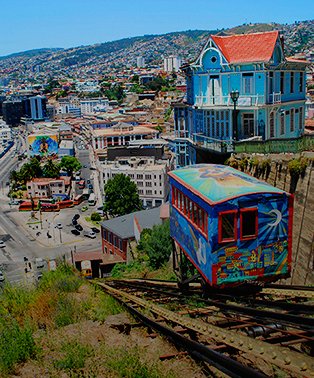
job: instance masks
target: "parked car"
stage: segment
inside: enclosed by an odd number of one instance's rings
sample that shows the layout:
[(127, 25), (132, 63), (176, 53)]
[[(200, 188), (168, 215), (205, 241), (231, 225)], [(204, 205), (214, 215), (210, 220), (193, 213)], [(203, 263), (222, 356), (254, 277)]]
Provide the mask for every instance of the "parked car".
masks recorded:
[(60, 229), (64, 228), (63, 227), (61, 223), (57, 223), (55, 227), (55, 228)]
[(96, 236), (95, 232), (91, 231), (86, 231), (85, 233), (84, 231), (84, 236), (88, 237), (93, 239), (97, 237)]
[(94, 227), (92, 227), (91, 230), (95, 233), (100, 233), (100, 230), (98, 228)]
[(4, 275), (2, 271), (0, 271), (0, 282), (4, 282), (5, 280), (5, 279)]
[(78, 224), (77, 220), (76, 219), (72, 219), (72, 225), (75, 226)]
[(96, 170), (96, 168), (94, 167), (90, 167), (90, 170)]
[(19, 205), (19, 201), (15, 200), (11, 200), (9, 203), (9, 205)]
[(71, 229), (71, 233), (77, 236), (81, 235), (80, 234), (80, 233), (77, 229), (73, 229), (72, 231)]
[(83, 229), (83, 228), (80, 224), (76, 224), (78, 225), (75, 225), (75, 229), (79, 231), (82, 231)]
[(6, 246), (4, 241), (2, 240), (0, 240), (0, 248), (5, 248)]
[(83, 206), (81, 209), (82, 212), (84, 212), (88, 210), (88, 207), (87, 206)]
[(88, 189), (93, 189), (93, 185), (92, 184), (88, 184)]
[(43, 259), (41, 258), (35, 258), (35, 262), (36, 266), (37, 269), (41, 269), (44, 268), (45, 263)]
[(76, 220), (80, 218), (80, 214), (76, 214), (73, 216), (74, 217), (72, 218)]
[(87, 179), (87, 184), (90, 184), (91, 183), (90, 179)]

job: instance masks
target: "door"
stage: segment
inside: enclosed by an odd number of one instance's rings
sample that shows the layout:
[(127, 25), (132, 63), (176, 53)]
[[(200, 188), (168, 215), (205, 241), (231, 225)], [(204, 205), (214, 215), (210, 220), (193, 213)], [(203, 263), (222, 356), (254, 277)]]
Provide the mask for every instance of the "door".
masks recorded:
[(242, 117), (242, 139), (244, 139), (252, 137), (255, 135), (254, 124), (254, 114), (252, 113), (244, 113)]
[(218, 75), (216, 76), (210, 76), (209, 83), (209, 90), (210, 100), (210, 104), (220, 104), (220, 92), (221, 94), (220, 88), (220, 84), (219, 77)]

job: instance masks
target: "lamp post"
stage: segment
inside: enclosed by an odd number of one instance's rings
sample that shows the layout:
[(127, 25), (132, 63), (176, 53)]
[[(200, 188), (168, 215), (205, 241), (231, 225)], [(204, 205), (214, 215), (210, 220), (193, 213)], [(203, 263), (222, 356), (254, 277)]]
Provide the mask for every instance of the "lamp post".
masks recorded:
[(234, 107), (233, 110), (233, 140), (236, 141), (238, 140), (237, 120), (237, 118), (236, 107), (239, 96), (239, 91), (237, 90), (232, 90), (230, 93), (231, 101), (232, 99)]

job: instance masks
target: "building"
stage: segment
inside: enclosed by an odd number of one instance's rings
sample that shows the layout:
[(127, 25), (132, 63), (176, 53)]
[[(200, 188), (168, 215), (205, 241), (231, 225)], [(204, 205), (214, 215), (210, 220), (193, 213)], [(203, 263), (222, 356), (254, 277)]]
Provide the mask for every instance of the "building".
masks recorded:
[(73, 132), (71, 126), (67, 124), (64, 123), (60, 125), (59, 130), (59, 141), (66, 140), (73, 140)]
[(32, 157), (33, 156), (41, 156), (58, 155), (58, 136), (56, 133), (44, 134), (32, 134), (27, 136), (28, 156)]
[(7, 143), (12, 142), (13, 138), (12, 133), (12, 129), (2, 121), (0, 121), (0, 146), (2, 145), (6, 145)]
[(92, 114), (98, 111), (99, 111), (100, 107), (104, 112), (109, 107), (109, 103), (108, 99), (102, 98), (91, 98), (89, 99), (84, 99), (80, 100), (80, 106), (82, 115), (83, 114)]
[(142, 68), (145, 67), (145, 58), (143, 56), (139, 56), (138, 58), (137, 56), (137, 66), (138, 68)]
[(61, 140), (60, 144), (59, 145), (58, 154), (59, 158), (62, 158), (64, 156), (75, 156), (75, 153), (74, 144), (73, 140)]
[[(132, 257), (132, 253), (143, 229), (151, 229), (154, 225), (158, 225), (162, 224), (166, 213), (163, 206), (148, 210), (137, 211), (133, 213), (108, 220), (101, 223), (102, 250), (103, 254), (103, 273), (109, 273), (117, 262), (128, 262)], [(169, 214), (165, 216), (169, 218)]]
[(164, 58), (164, 71), (167, 72), (179, 71), (181, 64), (181, 58), (178, 56), (169, 56)]
[(134, 126), (123, 122), (119, 122), (118, 124), (110, 128), (100, 129), (93, 129), (91, 133), (92, 141), (92, 145), (95, 151), (96, 150), (104, 149), (110, 146), (122, 146), (127, 145), (131, 141), (147, 139), (155, 139), (159, 138), (159, 132), (153, 128), (145, 126)]
[(154, 157), (142, 156), (136, 156), (132, 157), (118, 157), (113, 161), (102, 161), (98, 166), (99, 173), (100, 187), (103, 191), (104, 185), (108, 180), (112, 178), (116, 175), (122, 173), (129, 177), (137, 185), (139, 196), (145, 208), (149, 208), (159, 206), (166, 201), (169, 193), (167, 173), (169, 169), (169, 162), (166, 160), (158, 160)]
[(44, 120), (47, 116), (46, 106), (47, 100), (45, 96), (41, 96), (37, 95), (38, 96), (29, 97), (28, 102), (29, 100), (30, 106), (30, 114), (31, 118), (35, 121)]
[(24, 109), (23, 104), (21, 100), (7, 100), (2, 103), (2, 107), (3, 119), (8, 125), (12, 126), (16, 126), (20, 124), (21, 117), (23, 117), (24, 113)]
[[(234, 142), (249, 139), (272, 140), (284, 140), (301, 137), (304, 130), (305, 84), (305, 71), (307, 61), (284, 57), (283, 42), (277, 30), (272, 32), (227, 36), (210, 36), (202, 51), (196, 61), (182, 68), (186, 74), (187, 88), (186, 100), (173, 106), (174, 110), (177, 166), (182, 166), (206, 161), (207, 152), (221, 154), (232, 151), (234, 147)], [(234, 103), (231, 97), (231, 92), (239, 98), (234, 97), (236, 105), (236, 110), (234, 113)]]
[(63, 176), (58, 179), (48, 178), (35, 178), (32, 180), (27, 182), (27, 192), (30, 198), (52, 198), (53, 195), (58, 194), (69, 194), (71, 178), (66, 176)]

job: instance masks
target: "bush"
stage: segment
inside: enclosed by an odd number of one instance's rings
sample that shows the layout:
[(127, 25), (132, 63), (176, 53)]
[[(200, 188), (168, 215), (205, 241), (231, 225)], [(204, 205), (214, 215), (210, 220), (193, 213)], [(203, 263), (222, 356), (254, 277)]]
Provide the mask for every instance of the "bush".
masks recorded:
[(97, 222), (101, 221), (101, 215), (95, 212), (91, 214), (91, 221), (97, 221)]
[(4, 317), (1, 317), (0, 324), (0, 373), (6, 374), (13, 371), (12, 369), (16, 363), (24, 362), (24, 361), (35, 356), (37, 351), (33, 337), (31, 328), (28, 326), (23, 327), (19, 326), (16, 320), (8, 316)]
[(63, 358), (54, 362), (54, 366), (58, 369), (63, 370), (72, 370), (72, 372), (76, 370), (84, 368), (86, 358), (92, 355), (92, 348), (89, 346), (80, 344), (75, 341), (69, 342), (63, 344), (61, 350), (64, 354)]

